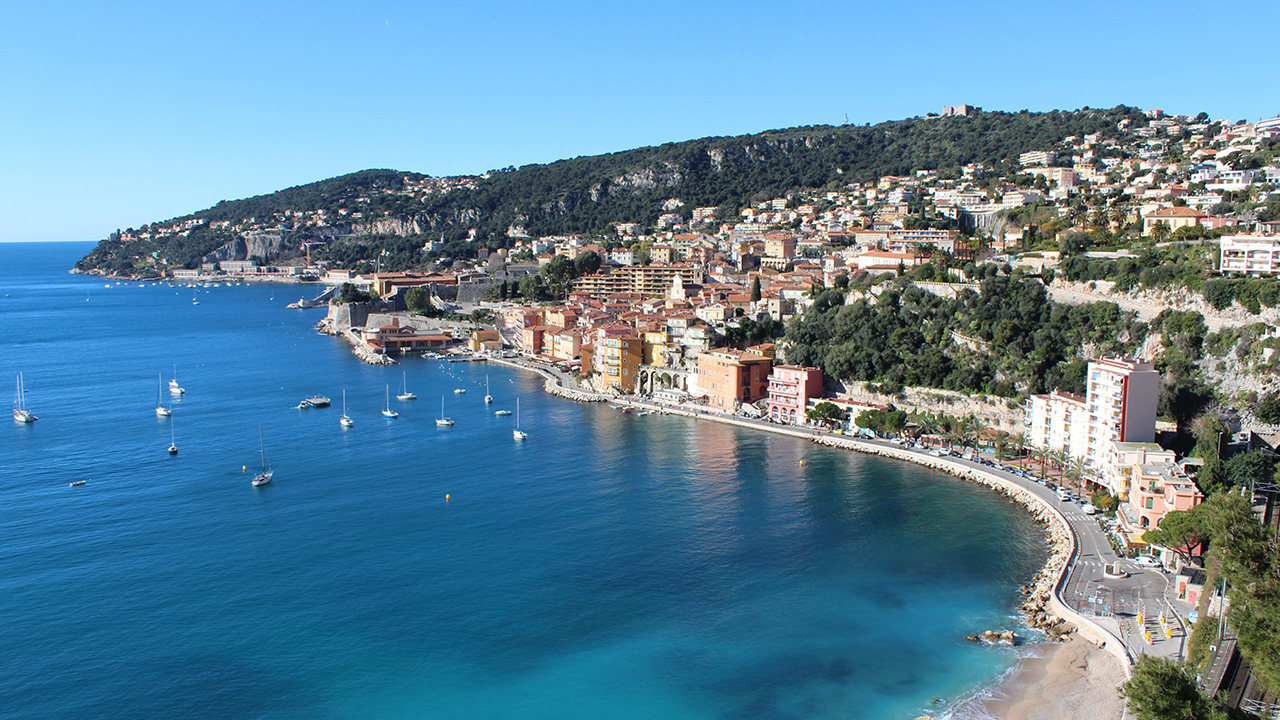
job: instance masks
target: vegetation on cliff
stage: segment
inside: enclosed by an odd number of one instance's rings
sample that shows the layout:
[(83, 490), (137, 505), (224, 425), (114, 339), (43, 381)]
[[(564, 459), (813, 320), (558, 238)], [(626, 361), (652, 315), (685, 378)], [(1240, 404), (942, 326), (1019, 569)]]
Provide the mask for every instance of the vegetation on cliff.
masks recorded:
[[(926, 169), (952, 170), (973, 162), (998, 165), (1024, 151), (1053, 147), (1066, 136), (1096, 133), (1105, 138), (1118, 136), (1118, 121), (1142, 118), (1138, 110), (1122, 106), (1108, 110), (1088, 109), (1042, 113), (983, 112), (969, 117), (917, 118), (860, 126), (809, 126), (734, 137), (707, 138), (490, 172), (483, 177), (437, 180), (424, 175), (388, 170), (368, 170), (246, 199), (221, 202), (208, 209), (152, 226), (162, 230), (145, 240), (107, 239), (77, 266), (83, 271), (137, 269), (153, 251), (173, 265), (189, 266), (228, 241), (225, 233), (207, 230), (223, 223), (236, 231), (278, 229), (299, 242), (312, 236), (334, 241), (323, 252), (347, 263), (380, 254), (391, 268), (422, 262), (418, 249), (426, 239), (445, 241), (444, 254), (469, 257), (479, 245), (494, 248), (510, 245), (513, 228), (535, 235), (607, 233), (616, 222), (653, 223), (662, 212), (688, 213), (692, 207), (720, 207), (722, 217), (732, 217), (741, 206), (794, 190), (833, 187)], [(326, 226), (297, 222), (296, 217), (325, 211)], [(400, 221), (394, 231), (377, 229), (379, 220)]]

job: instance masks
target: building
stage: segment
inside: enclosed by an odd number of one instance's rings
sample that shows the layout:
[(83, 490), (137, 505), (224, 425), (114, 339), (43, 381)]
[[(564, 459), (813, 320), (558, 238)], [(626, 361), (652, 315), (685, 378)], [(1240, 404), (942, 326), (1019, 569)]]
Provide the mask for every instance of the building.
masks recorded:
[(1088, 433), (1087, 399), (1082, 396), (1056, 390), (1048, 394), (1031, 396), (1028, 415), (1029, 424), (1029, 442), (1032, 447), (1057, 451), (1065, 451), (1073, 457), (1083, 457), (1087, 451)]
[(1280, 237), (1256, 235), (1232, 235), (1220, 237), (1219, 271), (1223, 273), (1237, 273), (1256, 276), (1280, 274)]
[(1020, 164), (1024, 166), (1035, 166), (1046, 167), (1052, 165), (1056, 159), (1056, 153), (1045, 151), (1031, 151), (1020, 154), (1019, 159)]
[(643, 341), (633, 329), (625, 326), (617, 325), (597, 329), (593, 348), (591, 352), (591, 368), (598, 374), (597, 387), (602, 391), (613, 388), (622, 393), (630, 395), (635, 389), (639, 367), (643, 360)]
[(703, 281), (702, 272), (695, 267), (680, 264), (668, 265), (651, 264), (646, 266), (626, 266), (615, 268), (604, 266), (597, 273), (581, 277), (574, 281), (573, 288), (574, 293), (585, 293), (589, 298), (601, 300), (612, 294), (621, 293), (638, 293), (645, 298), (663, 296), (672, 285), (674, 279), (679, 275), (686, 283), (699, 284)]
[(1034, 447), (1066, 452), (1072, 458), (1084, 460), (1095, 482), (1105, 483), (1116, 464), (1116, 443), (1152, 443), (1154, 439), (1159, 377), (1152, 362), (1123, 358), (1105, 358), (1088, 363), (1087, 390), (1085, 397), (1059, 391), (1031, 397), (1027, 416), (1030, 444)]
[(1203, 501), (1204, 497), (1192, 480), (1185, 475), (1179, 466), (1171, 462), (1155, 462), (1136, 466), (1128, 502), (1121, 503), (1119, 516), (1129, 532), (1138, 533), (1158, 526), (1167, 513), (1174, 511), (1186, 511)]
[(823, 371), (819, 368), (780, 365), (773, 367), (768, 379), (767, 417), (774, 422), (796, 425), (802, 425), (806, 418), (806, 410), (810, 399), (820, 397), (823, 391)]
[(1153, 442), (1155, 437), (1159, 376), (1152, 362), (1123, 358), (1105, 358), (1089, 363), (1087, 380), (1088, 430), (1088, 451), (1085, 458), (1090, 468), (1100, 473), (1114, 464), (1114, 442)]
[(503, 348), (503, 343), (500, 335), (498, 329), (477, 329), (472, 334), (467, 343), (467, 348), (473, 352), (500, 353)]
[(1189, 207), (1170, 207), (1157, 210), (1144, 218), (1144, 234), (1150, 235), (1157, 224), (1164, 223), (1171, 232), (1184, 227), (1198, 226), (1208, 218), (1207, 214), (1200, 210)]
[(1123, 500), (1127, 500), (1136, 474), (1141, 466), (1159, 463), (1173, 463), (1177, 459), (1173, 450), (1165, 450), (1155, 443), (1129, 442), (1113, 442), (1112, 465), (1106, 475), (1106, 486), (1111, 494)]
[(981, 112), (982, 108), (965, 104), (958, 106), (944, 106), (942, 116), (969, 116)]
[(735, 412), (742, 403), (752, 403), (768, 396), (768, 379), (772, 364), (771, 353), (767, 354), (757, 349), (739, 350), (728, 348), (720, 348), (699, 354), (697, 363), (698, 387), (706, 396), (710, 406), (725, 412)]

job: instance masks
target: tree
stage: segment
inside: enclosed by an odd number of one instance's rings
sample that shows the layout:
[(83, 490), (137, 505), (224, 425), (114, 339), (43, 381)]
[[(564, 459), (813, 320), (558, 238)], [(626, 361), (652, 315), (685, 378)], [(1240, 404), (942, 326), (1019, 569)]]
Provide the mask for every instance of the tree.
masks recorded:
[(1188, 564), (1192, 555), (1210, 540), (1210, 528), (1209, 505), (1202, 503), (1186, 511), (1172, 511), (1166, 514), (1157, 527), (1147, 530), (1143, 536), (1144, 541), (1171, 549), (1181, 555)]
[(1251, 493), (1256, 484), (1270, 481), (1275, 473), (1276, 469), (1275, 463), (1259, 448), (1248, 452), (1236, 454), (1226, 461), (1224, 465), (1225, 480), (1228, 486), (1248, 488)]
[(815, 405), (815, 407), (807, 411), (806, 415), (809, 420), (815, 423), (819, 423), (828, 424), (841, 421), (844, 413), (834, 404), (830, 402), (820, 402)]
[(598, 270), (602, 263), (600, 256), (593, 251), (586, 251), (578, 255), (573, 262), (575, 273), (575, 277), (580, 277), (593, 274)]
[(750, 301), (754, 303), (759, 301), (762, 295), (761, 286), (761, 282), (759, 276), (756, 276), (753, 280), (750, 292)]
[(405, 303), (409, 311), (414, 312), (420, 312), (431, 306), (429, 293), (426, 288), (420, 287), (413, 287), (405, 291)]
[(1162, 242), (1168, 239), (1170, 235), (1170, 227), (1168, 223), (1164, 221), (1159, 221), (1153, 225), (1150, 235), (1156, 242)]
[(540, 274), (544, 278), (556, 297), (562, 297), (565, 293), (569, 284), (577, 277), (575, 263), (562, 255), (556, 255), (543, 267)]
[(1218, 702), (1205, 696), (1198, 688), (1193, 677), (1179, 664), (1167, 658), (1140, 654), (1133, 668), (1132, 677), (1120, 686), (1120, 692), (1127, 702), (1128, 710), (1139, 720), (1227, 720), (1230, 716), (1225, 708)]

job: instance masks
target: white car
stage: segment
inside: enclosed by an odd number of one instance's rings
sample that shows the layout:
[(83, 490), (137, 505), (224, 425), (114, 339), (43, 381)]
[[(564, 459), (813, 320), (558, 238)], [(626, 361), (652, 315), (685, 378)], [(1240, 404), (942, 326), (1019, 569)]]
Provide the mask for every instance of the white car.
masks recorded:
[(1138, 556), (1134, 561), (1138, 566), (1153, 568), (1160, 568), (1161, 566), (1159, 561), (1149, 556)]
[(1085, 502), (1081, 507), (1082, 511), (1087, 515), (1093, 515), (1097, 513), (1097, 509), (1090, 503)]

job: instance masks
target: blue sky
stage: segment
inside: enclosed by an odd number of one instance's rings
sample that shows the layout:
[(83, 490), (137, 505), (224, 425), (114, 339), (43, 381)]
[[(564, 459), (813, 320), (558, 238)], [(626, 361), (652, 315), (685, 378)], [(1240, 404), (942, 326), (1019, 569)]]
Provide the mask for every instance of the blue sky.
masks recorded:
[(1280, 3), (1244, 1), (1223, 6), (1173, 1), (1041, 3), (1011, 2), (663, 2), (402, 2), (326, 3), (224, 2), (20, 3), (3, 0), (5, 39), (0, 45), (0, 241), (97, 240), (113, 230), (177, 216), (217, 203), (376, 166), (441, 175), (460, 174), (714, 135), (730, 135), (801, 125), (875, 122), (919, 115), (965, 101), (992, 110), (1048, 110), (1121, 104), (1250, 121), (1280, 114), (1280, 83), (1267, 34), (1280, 24)]

